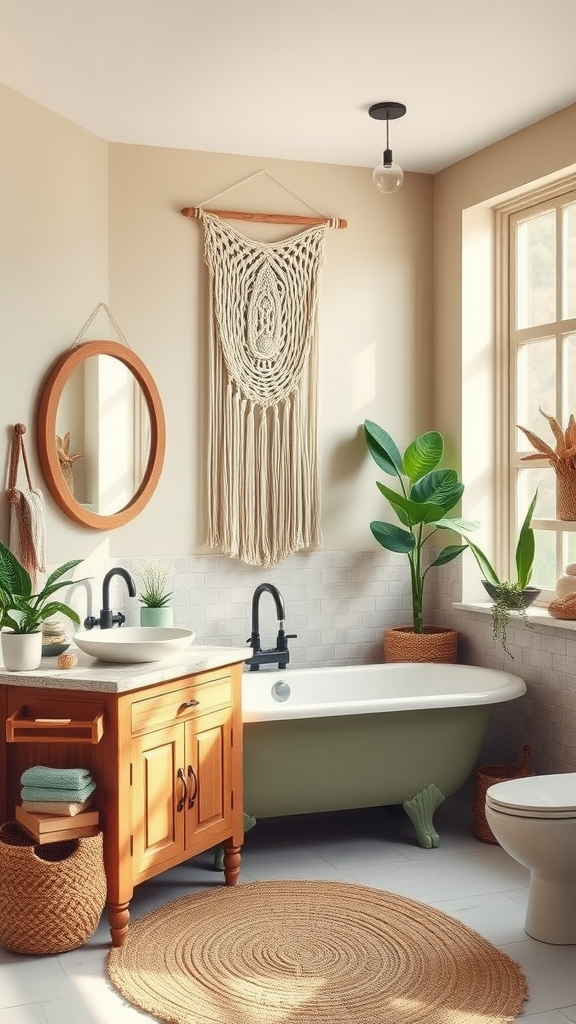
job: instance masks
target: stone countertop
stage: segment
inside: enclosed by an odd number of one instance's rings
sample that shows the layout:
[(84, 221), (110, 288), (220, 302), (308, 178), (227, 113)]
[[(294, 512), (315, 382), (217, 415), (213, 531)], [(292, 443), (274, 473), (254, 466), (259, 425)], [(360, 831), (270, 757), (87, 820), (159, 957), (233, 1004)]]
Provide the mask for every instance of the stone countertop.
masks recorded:
[(81, 651), (72, 643), (68, 652), (77, 654), (78, 664), (72, 669), (65, 670), (59, 669), (54, 658), (43, 658), (40, 667), (33, 671), (9, 672), (0, 664), (0, 683), (11, 685), (100, 692), (123, 693), (204, 671), (214, 669), (241, 662), (251, 655), (251, 649), (244, 647), (217, 647), (193, 645), (185, 651), (171, 656), (162, 661), (133, 664), (114, 664), (95, 659)]

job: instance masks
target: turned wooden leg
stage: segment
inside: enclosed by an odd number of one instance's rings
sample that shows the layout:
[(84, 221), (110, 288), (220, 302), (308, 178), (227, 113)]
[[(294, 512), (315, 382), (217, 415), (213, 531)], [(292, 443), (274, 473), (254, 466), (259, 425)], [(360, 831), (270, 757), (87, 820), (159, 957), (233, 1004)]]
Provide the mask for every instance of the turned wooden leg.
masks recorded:
[(237, 883), (240, 871), (241, 855), (241, 847), (237, 846), (229, 845), (225, 842), (224, 847), (224, 865), (225, 885), (232, 886)]
[(118, 947), (123, 945), (127, 935), (130, 921), (129, 901), (124, 903), (108, 903), (108, 919), (113, 946)]

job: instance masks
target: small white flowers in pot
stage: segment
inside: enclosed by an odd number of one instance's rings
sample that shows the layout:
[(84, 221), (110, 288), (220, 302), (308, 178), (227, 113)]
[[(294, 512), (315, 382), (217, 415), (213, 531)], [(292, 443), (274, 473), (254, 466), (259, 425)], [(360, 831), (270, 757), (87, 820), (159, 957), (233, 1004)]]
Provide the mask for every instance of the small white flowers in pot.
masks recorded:
[(173, 621), (173, 610), (169, 603), (173, 593), (171, 581), (175, 571), (172, 563), (164, 559), (147, 559), (135, 570), (135, 574), (141, 581), (138, 597), (142, 605), (140, 612), (140, 621), (142, 626), (171, 626)]

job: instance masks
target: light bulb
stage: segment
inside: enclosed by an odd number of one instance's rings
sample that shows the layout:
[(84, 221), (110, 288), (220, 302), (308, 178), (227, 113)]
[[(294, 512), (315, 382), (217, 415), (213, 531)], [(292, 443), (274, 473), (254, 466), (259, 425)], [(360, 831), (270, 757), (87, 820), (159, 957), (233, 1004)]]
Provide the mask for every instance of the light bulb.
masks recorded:
[(404, 174), (402, 169), (397, 163), (393, 162), (391, 150), (387, 149), (384, 153), (382, 162), (376, 166), (373, 172), (373, 183), (377, 190), (383, 193), (388, 194), (392, 193), (399, 189), (403, 182)]

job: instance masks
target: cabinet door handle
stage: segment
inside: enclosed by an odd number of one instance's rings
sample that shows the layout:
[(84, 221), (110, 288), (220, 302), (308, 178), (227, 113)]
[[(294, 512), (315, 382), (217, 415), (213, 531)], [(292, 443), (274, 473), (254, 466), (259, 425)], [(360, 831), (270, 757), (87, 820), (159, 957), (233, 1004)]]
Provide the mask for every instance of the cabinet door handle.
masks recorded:
[(194, 788), (193, 792), (191, 791), (188, 802), (188, 808), (192, 810), (197, 795), (198, 789), (198, 779), (195, 773), (193, 766), (189, 764), (187, 770), (188, 777), (194, 781)]
[(183, 811), (186, 802), (187, 792), (187, 785), (183, 769), (179, 768), (177, 771), (177, 776), (181, 781), (183, 785), (183, 794), (177, 805), (177, 811), (179, 812)]
[(195, 699), (191, 699), (182, 703), (179, 708), (179, 711), (189, 708), (199, 706), (200, 702)]

